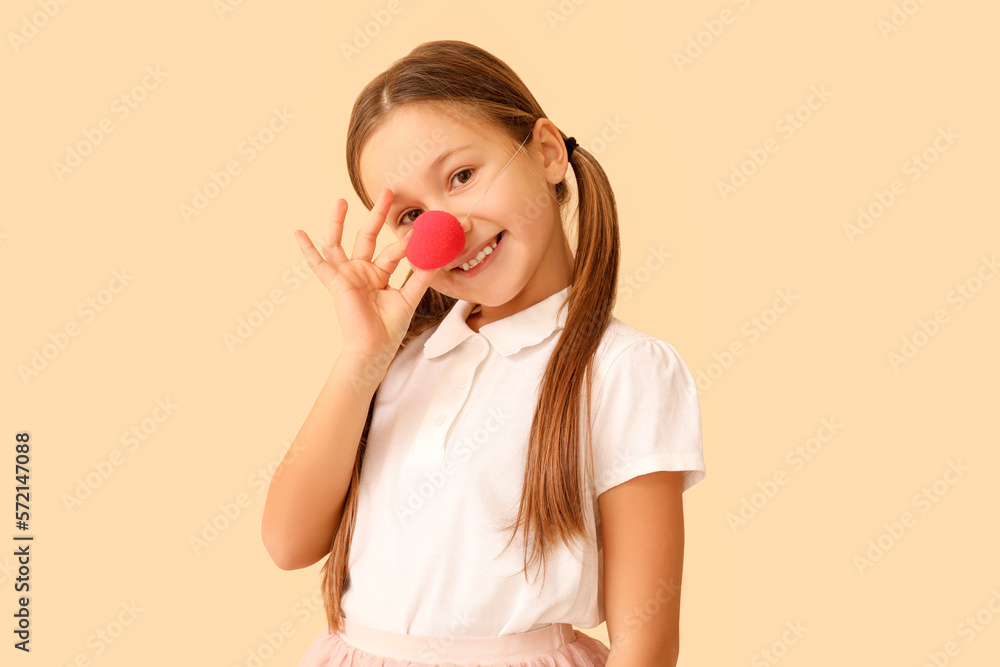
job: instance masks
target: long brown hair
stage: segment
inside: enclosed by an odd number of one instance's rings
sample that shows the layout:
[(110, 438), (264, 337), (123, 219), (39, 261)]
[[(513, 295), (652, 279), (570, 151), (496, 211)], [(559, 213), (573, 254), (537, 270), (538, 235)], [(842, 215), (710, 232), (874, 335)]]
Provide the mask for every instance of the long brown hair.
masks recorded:
[[(569, 546), (570, 540), (586, 538), (584, 484), (593, 481), (593, 458), (590, 428), (590, 403), (593, 356), (613, 314), (619, 266), (619, 231), (616, 205), (609, 179), (594, 156), (578, 145), (571, 156), (578, 194), (578, 232), (565, 327), (547, 364), (531, 426), (521, 500), (516, 519), (504, 529), (512, 529), (509, 547), (523, 522), (525, 537), (524, 577), (529, 565), (527, 545), (531, 544), (531, 564), (541, 555), (541, 566), (556, 537)], [(460, 40), (427, 41), (390, 65), (362, 90), (355, 102), (350, 119), (346, 147), (348, 172), (356, 193), (370, 211), (374, 203), (360, 180), (361, 149), (387, 116), (405, 104), (425, 104), (468, 123), (472, 118), (508, 137), (515, 147), (532, 129), (537, 119), (548, 117), (520, 78), (502, 61), (478, 47)], [(322, 587), (329, 630), (341, 631), (341, 594), (349, 587), (348, 558), (357, 512), (359, 480), (378, 389), (369, 407), (341, 519), (334, 536), (329, 557), (322, 567)], [(399, 349), (442, 320), (457, 300), (429, 287), (418, 305)], [(586, 483), (581, 478), (580, 451), (581, 401), (586, 386)], [(564, 181), (555, 186), (555, 200), (561, 209), (569, 201), (570, 194)]]

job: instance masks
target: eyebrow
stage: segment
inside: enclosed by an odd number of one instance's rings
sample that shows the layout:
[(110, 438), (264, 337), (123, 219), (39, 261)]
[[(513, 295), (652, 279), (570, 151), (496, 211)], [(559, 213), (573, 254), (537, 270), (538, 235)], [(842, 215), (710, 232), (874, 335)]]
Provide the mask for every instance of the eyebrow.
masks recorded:
[[(474, 144), (467, 144), (443, 152), (433, 159), (428, 166), (428, 171), (435, 171), (439, 169), (441, 164), (456, 153), (474, 147)], [(390, 211), (394, 211), (401, 207), (397, 202), (400, 200), (395, 198)]]
[(461, 146), (454, 149), (445, 151), (438, 156), (430, 163), (429, 168), (431, 170), (435, 170), (439, 168), (440, 164), (457, 152), (474, 147), (471, 143), (465, 145)]

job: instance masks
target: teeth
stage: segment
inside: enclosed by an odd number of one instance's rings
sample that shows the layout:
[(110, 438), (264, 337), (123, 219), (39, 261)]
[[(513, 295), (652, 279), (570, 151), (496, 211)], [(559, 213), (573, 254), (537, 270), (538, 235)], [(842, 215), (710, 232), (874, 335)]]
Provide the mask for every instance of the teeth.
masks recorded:
[(461, 265), (462, 270), (467, 271), (476, 266), (480, 262), (496, 248), (498, 241), (496, 239), (491, 245), (486, 247), (478, 253), (476, 257), (469, 261)]

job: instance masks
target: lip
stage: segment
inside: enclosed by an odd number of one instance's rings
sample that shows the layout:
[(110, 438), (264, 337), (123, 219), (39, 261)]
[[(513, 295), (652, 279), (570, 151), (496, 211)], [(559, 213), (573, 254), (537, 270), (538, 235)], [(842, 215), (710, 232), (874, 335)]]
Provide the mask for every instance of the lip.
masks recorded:
[(503, 232), (501, 232), (486, 241), (474, 251), (456, 262), (454, 266), (450, 270), (460, 269), (461, 266), (475, 258), (485, 247), (492, 245), (493, 242), (502, 237)]

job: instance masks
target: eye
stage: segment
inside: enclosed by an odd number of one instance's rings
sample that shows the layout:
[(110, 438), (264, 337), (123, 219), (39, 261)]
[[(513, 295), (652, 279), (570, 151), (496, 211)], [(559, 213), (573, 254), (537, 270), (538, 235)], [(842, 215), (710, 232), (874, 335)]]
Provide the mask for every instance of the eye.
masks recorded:
[(473, 169), (467, 168), (458, 172), (453, 176), (452, 180), (460, 175), (465, 173), (469, 173), (471, 175), (462, 181), (463, 184), (467, 182), (471, 176)]
[(401, 225), (408, 224), (412, 224), (419, 215), (419, 214), (411, 218), (407, 217), (412, 213), (420, 211), (422, 213), (422, 209), (411, 209), (404, 212), (400, 217), (398, 223)]
[[(411, 224), (419, 217), (419, 213), (411, 217), (411, 214), (418, 212), (423, 213), (422, 209), (410, 209), (401, 214), (398, 220), (399, 225)], [(458, 172), (452, 177), (451, 182), (453, 182), (463, 174), (470, 174), (464, 179), (459, 182), (463, 185), (471, 179), (471, 175), (475, 170), (471, 168), (467, 168)]]

